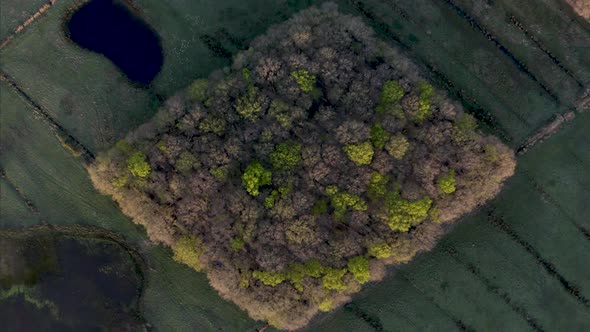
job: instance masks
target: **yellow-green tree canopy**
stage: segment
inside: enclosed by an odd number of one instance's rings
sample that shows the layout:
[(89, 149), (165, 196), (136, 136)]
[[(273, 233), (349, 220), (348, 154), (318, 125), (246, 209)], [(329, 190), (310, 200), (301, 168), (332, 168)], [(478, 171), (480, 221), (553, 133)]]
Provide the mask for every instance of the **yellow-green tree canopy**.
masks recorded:
[(292, 142), (285, 142), (277, 145), (273, 151), (270, 156), (270, 161), (273, 166), (273, 170), (292, 170), (296, 168), (299, 164), (301, 160), (301, 144), (296, 143)]
[(302, 91), (307, 93), (312, 92), (314, 88), (316, 83), (316, 77), (315, 75), (311, 75), (307, 70), (301, 69), (302, 70), (297, 70), (292, 72), (291, 75), (295, 79), (299, 86)]
[(348, 269), (353, 275), (356, 281), (362, 284), (366, 283), (370, 280), (369, 259), (363, 256), (357, 256), (350, 259), (349, 260), (347, 265)]
[(200, 271), (203, 267), (200, 261), (200, 256), (204, 253), (205, 249), (201, 240), (196, 236), (191, 235), (187, 236), (183, 236), (175, 243), (172, 248), (174, 254), (173, 259), (178, 262), (182, 263), (198, 271)]
[(357, 165), (367, 165), (371, 164), (373, 158), (374, 152), (373, 146), (370, 141), (357, 144), (351, 144), (344, 147), (344, 150), (349, 159)]
[(145, 178), (150, 174), (151, 170), (150, 164), (146, 160), (146, 155), (142, 152), (139, 151), (132, 154), (128, 160), (127, 165), (128, 170), (130, 171), (132, 175), (141, 178)]
[(439, 178), (437, 182), (437, 186), (442, 193), (446, 194), (451, 194), (455, 192), (456, 190), (456, 186), (455, 171), (451, 170), (449, 173), (440, 177)]
[(262, 186), (271, 184), (271, 179), (272, 175), (271, 171), (265, 169), (261, 163), (257, 161), (253, 161), (246, 169), (242, 177), (242, 182), (244, 187), (249, 194), (253, 196), (259, 196), (259, 188)]

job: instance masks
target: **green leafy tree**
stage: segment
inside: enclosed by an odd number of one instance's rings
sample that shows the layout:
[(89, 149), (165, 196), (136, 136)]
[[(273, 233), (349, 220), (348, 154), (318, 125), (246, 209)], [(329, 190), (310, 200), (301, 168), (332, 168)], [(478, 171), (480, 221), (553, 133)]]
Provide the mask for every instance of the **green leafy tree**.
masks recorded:
[(338, 292), (342, 292), (346, 289), (346, 285), (341, 278), (346, 274), (347, 270), (345, 269), (325, 268), (324, 275), (322, 279), (322, 284), (325, 289), (330, 290), (334, 290)]
[(391, 192), (386, 195), (385, 207), (387, 213), (386, 222), (390, 228), (395, 231), (407, 232), (411, 227), (419, 224), (428, 217), (428, 212), (432, 204), (432, 200), (428, 197), (424, 197), (423, 199), (411, 202), (404, 199), (401, 196), (398, 192)]
[(172, 248), (174, 254), (173, 259), (178, 262), (189, 266), (197, 271), (201, 271), (203, 267), (200, 261), (200, 257), (205, 252), (205, 248), (200, 238), (190, 235), (192, 236), (183, 236), (177, 241), (175, 243)]
[(252, 276), (260, 281), (265, 285), (274, 287), (275, 286), (285, 281), (286, 277), (284, 273), (277, 272), (263, 271), (257, 270), (252, 273)]
[(315, 86), (317, 80), (315, 75), (311, 75), (307, 70), (301, 69), (303, 70), (298, 70), (291, 72), (291, 76), (294, 77), (301, 90), (306, 93), (312, 92)]
[(389, 140), (385, 147), (386, 151), (394, 158), (400, 160), (404, 157), (409, 148), (410, 144), (406, 137), (401, 134), (397, 134)]
[(370, 255), (379, 259), (387, 258), (391, 256), (392, 252), (392, 248), (386, 242), (382, 241), (380, 241), (369, 246), (368, 251)]
[(373, 158), (374, 152), (373, 146), (370, 141), (357, 144), (351, 144), (344, 147), (344, 151), (350, 160), (354, 162), (357, 165), (367, 165), (371, 164)]
[(208, 116), (201, 121), (199, 125), (199, 130), (200, 130), (206, 133), (213, 133), (219, 136), (223, 135), (225, 132), (226, 126), (226, 122), (224, 119), (216, 117)]
[(378, 172), (374, 172), (371, 174), (371, 178), (367, 192), (368, 197), (372, 200), (375, 200), (383, 197), (387, 192), (387, 185), (389, 181), (388, 177), (383, 175)]
[(231, 240), (231, 247), (234, 251), (238, 251), (242, 250), (245, 244), (242, 238), (238, 237), (235, 238)]
[(330, 197), (332, 206), (334, 210), (334, 218), (338, 219), (343, 218), (349, 207), (356, 211), (366, 211), (368, 208), (368, 206), (364, 199), (357, 195), (346, 192), (336, 190), (332, 189), (335, 187), (328, 187), (327, 193)]
[(272, 190), (272, 191), (265, 199), (264, 204), (266, 208), (270, 209), (274, 207), (276, 200), (277, 199), (279, 195), (279, 191), (277, 190)]
[(385, 145), (389, 139), (390, 135), (384, 130), (380, 124), (376, 124), (371, 128), (370, 133), (370, 140), (373, 145), (376, 149), (382, 149), (386, 146)]
[(183, 151), (180, 155), (175, 165), (176, 169), (182, 173), (186, 173), (193, 169), (193, 168), (197, 163), (198, 161), (195, 155), (187, 151)]
[(271, 171), (265, 169), (261, 163), (257, 161), (253, 161), (246, 169), (246, 170), (242, 176), (242, 183), (244, 187), (249, 194), (253, 196), (259, 196), (259, 189), (261, 186), (270, 185), (272, 175)]
[(247, 94), (238, 99), (236, 106), (236, 111), (244, 118), (254, 122), (262, 111), (262, 105), (259, 99), (259, 96), (256, 89), (252, 87), (249, 90)]
[(304, 279), (306, 275), (305, 266), (302, 264), (298, 263), (295, 263), (291, 264), (289, 269), (286, 275), (287, 278), (299, 292), (304, 290)]
[(349, 260), (347, 265), (348, 269), (353, 275), (356, 281), (362, 284), (366, 283), (370, 280), (369, 259), (363, 256), (355, 256)]
[(299, 164), (301, 160), (301, 144), (296, 143), (292, 142), (287, 142), (276, 145), (275, 149), (270, 155), (270, 161), (273, 166), (273, 169), (278, 171), (285, 170), (291, 171), (295, 169)]
[(401, 100), (404, 95), (404, 91), (402, 86), (398, 82), (393, 80), (390, 80), (385, 82), (382, 89), (380, 100), (380, 104), (385, 105), (389, 104), (396, 103)]
[(455, 172), (456, 171), (452, 170), (447, 174), (442, 176), (438, 178), (437, 185), (438, 189), (445, 194), (451, 194), (455, 192), (456, 190), (456, 185)]
[(209, 169), (210, 174), (213, 175), (214, 178), (219, 181), (223, 181), (227, 180), (228, 174), (228, 170), (222, 167), (214, 167)]
[(434, 93), (434, 90), (432, 86), (426, 82), (420, 82), (418, 85), (418, 89), (420, 90), (418, 111), (414, 119), (415, 123), (421, 123), (432, 114), (431, 107), (431, 103), (432, 97)]
[(328, 203), (325, 199), (321, 199), (317, 201), (316, 202), (312, 208), (312, 214), (315, 215), (319, 215), (327, 213), (328, 209)]
[(150, 174), (151, 170), (150, 166), (146, 160), (146, 155), (142, 152), (134, 152), (128, 160), (127, 165), (128, 170), (130, 171), (132, 175), (141, 178), (146, 178)]
[(320, 278), (327, 268), (323, 266), (319, 260), (315, 259), (311, 259), (307, 261), (306, 261), (304, 265), (304, 271), (306, 275), (315, 278)]

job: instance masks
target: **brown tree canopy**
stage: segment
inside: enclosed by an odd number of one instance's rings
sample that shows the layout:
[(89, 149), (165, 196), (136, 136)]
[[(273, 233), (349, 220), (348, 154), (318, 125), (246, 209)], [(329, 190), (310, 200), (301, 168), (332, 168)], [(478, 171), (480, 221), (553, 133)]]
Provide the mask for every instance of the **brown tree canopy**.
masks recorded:
[(151, 239), (172, 246), (177, 260), (206, 273), (219, 294), (245, 308), (254, 319), (262, 319), (282, 329), (302, 328), (318, 311), (329, 311), (345, 301), (365, 283), (382, 277), (385, 265), (407, 262), (419, 251), (430, 249), (442, 232), (443, 226), (495, 196), (506, 178), (513, 174), (515, 164), (512, 152), (496, 138), (479, 133), (475, 119), (420, 77), (420, 70), (402, 52), (377, 39), (374, 32), (358, 18), (341, 14), (331, 5), (310, 9), (271, 29), (235, 58), (232, 67), (212, 74), (208, 80), (200, 80), (167, 101), (158, 114), (104, 154), (88, 169), (97, 188), (117, 200), (124, 212), (146, 228)]

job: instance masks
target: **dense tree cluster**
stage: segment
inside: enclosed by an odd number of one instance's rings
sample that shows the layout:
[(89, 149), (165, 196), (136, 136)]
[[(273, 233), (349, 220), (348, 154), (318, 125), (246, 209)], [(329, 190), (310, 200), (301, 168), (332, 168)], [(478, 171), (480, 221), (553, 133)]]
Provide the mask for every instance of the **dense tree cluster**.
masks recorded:
[(256, 39), (249, 48), (236, 56), (232, 67), (212, 74), (208, 80), (199, 80), (167, 102), (153, 120), (139, 127), (88, 169), (95, 184), (102, 191), (113, 196), (124, 212), (146, 227), (151, 238), (171, 246), (177, 260), (207, 273), (211, 283), (221, 294), (247, 310), (253, 318), (266, 320), (280, 328), (295, 329), (304, 325), (319, 311), (329, 311), (344, 302), (366, 282), (382, 278), (386, 265), (407, 262), (419, 251), (430, 249), (442, 232), (443, 226), (492, 198), (515, 169), (513, 153), (496, 138), (478, 133), (474, 119), (418, 75), (420, 71), (401, 52), (385, 44), (358, 18), (339, 14), (333, 6), (308, 9)]

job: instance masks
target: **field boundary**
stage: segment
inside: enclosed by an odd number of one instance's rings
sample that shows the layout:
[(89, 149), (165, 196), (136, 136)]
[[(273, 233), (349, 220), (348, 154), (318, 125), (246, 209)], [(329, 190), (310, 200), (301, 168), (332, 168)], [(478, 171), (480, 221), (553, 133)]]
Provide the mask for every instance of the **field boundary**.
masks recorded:
[(15, 79), (14, 79), (4, 72), (0, 70), (0, 81), (5, 82), (22, 98), (34, 109), (33, 114), (37, 117), (43, 120), (58, 139), (63, 147), (76, 157), (81, 156), (87, 164), (95, 160), (95, 155), (79, 141), (75, 137), (68, 133), (66, 129), (62, 126), (39, 104), (34, 101), (18, 84)]
[(559, 98), (546, 86), (527, 68), (526, 64), (521, 61), (490, 32), (473, 17), (459, 6), (452, 0), (443, 0), (462, 18), (467, 21), (470, 25), (482, 34), (500, 50), (505, 55), (511, 60), (514, 65), (530, 79), (539, 85), (543, 91), (557, 103), (560, 104)]
[(470, 262), (461, 258), (459, 253), (455, 248), (444, 246), (443, 249), (448, 255), (472, 274), (478, 280), (483, 284), (487, 291), (501, 298), (505, 304), (509, 307), (524, 320), (525, 320), (531, 329), (537, 332), (544, 332), (544, 330), (536, 320), (522, 307), (516, 304), (514, 300), (511, 299), (508, 293), (502, 290), (500, 286), (496, 285), (489, 279), (484, 276), (477, 266)]
[[(0, 178), (2, 178), (6, 182), (10, 189), (11, 189), (18, 194), (17, 195), (23, 202), (30, 212), (37, 216), (40, 216), (40, 211), (34, 203), (26, 196), (22, 190), (18, 187), (9, 179), (4, 170), (4, 169), (0, 168)], [(46, 224), (47, 222), (45, 220), (41, 219), (42, 224)]]
[(536, 261), (543, 267), (545, 271), (558, 280), (566, 292), (574, 299), (585, 307), (590, 309), (590, 300), (586, 298), (582, 295), (578, 286), (571, 283), (562, 275), (557, 270), (554, 264), (543, 258), (530, 243), (523, 239), (514, 231), (510, 225), (505, 222), (502, 216), (498, 216), (492, 208), (487, 214), (487, 221), (496, 228), (510, 237), (513, 241), (519, 245), (535, 258)]
[(583, 87), (583, 83), (560, 61), (535, 37), (528, 31), (520, 21), (514, 14), (510, 13), (510, 17), (509, 19), (512, 24), (517, 28), (522, 31), (527, 38), (532, 41), (535, 45), (540, 50), (556, 65), (567, 75), (571, 77), (576, 83), (579, 87)]
[(57, 3), (57, 0), (50, 0), (43, 5), (32, 15), (28, 18), (20, 25), (15, 29), (15, 31), (5, 38), (0, 44), (0, 50), (13, 40), (16, 36), (18, 34), (25, 29), (25, 28), (36, 20)]

